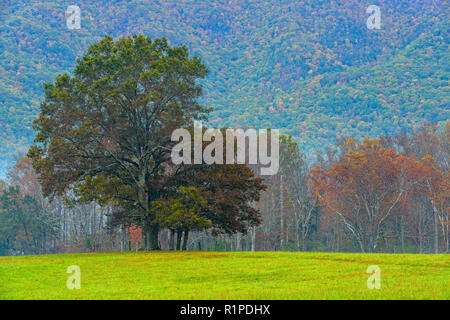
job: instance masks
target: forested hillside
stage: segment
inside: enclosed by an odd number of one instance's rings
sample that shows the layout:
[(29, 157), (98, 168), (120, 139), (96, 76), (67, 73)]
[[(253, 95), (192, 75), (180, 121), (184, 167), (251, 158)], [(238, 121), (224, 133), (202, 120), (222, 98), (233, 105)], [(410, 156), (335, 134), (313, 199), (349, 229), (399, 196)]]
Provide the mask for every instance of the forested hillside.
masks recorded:
[[(201, 57), (210, 70), (205, 82), (203, 104), (214, 109), (209, 119), (213, 125), (235, 125), (279, 128), (293, 135), (303, 150), (333, 143), (336, 136), (372, 137), (415, 127), (423, 121), (443, 122), (449, 118), (449, 52), (448, 48), (449, 8), (447, 1), (368, 1), (350, 0), (340, 1), (318, 0), (233, 0), (189, 1), (183, 0), (75, 1), (81, 9), (81, 30), (68, 30), (64, 16), (68, 1), (38, 1), (4, 0), (0, 5), (1, 36), (0, 41), (0, 173), (12, 159), (18, 148), (29, 145), (34, 137), (30, 122), (37, 116), (43, 93), (43, 82), (53, 81), (56, 75), (73, 69), (76, 62), (89, 45), (105, 35), (116, 37), (137, 34), (167, 38), (173, 45), (186, 44), (191, 52)], [(381, 9), (381, 29), (368, 30), (366, 7), (376, 3)]]

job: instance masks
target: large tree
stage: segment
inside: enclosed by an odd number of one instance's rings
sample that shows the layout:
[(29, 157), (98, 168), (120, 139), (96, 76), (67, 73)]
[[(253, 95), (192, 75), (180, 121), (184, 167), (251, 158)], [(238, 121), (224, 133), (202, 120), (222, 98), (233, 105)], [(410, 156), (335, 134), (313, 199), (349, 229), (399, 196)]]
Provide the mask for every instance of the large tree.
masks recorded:
[[(198, 57), (190, 58), (186, 46), (171, 47), (165, 39), (152, 39), (142, 36), (133, 36), (115, 41), (110, 37), (106, 37), (96, 44), (91, 45), (86, 54), (78, 60), (73, 76), (65, 74), (58, 76), (55, 83), (45, 83), (45, 99), (41, 105), (41, 113), (33, 126), (38, 132), (35, 142), (39, 143), (30, 149), (29, 155), (33, 160), (34, 167), (39, 174), (45, 196), (61, 195), (74, 187), (91, 186), (90, 199), (103, 194), (102, 202), (111, 202), (139, 217), (143, 226), (149, 249), (157, 249), (159, 227), (151, 210), (151, 202), (160, 197), (162, 186), (161, 177), (165, 175), (173, 143), (170, 138), (173, 130), (190, 124), (194, 120), (205, 119), (208, 109), (199, 105), (196, 99), (202, 95), (202, 88), (198, 81), (206, 75), (207, 69)], [(109, 193), (98, 192), (97, 188), (104, 190), (108, 188)]]
[(69, 191), (75, 201), (96, 201), (101, 204), (111, 204), (115, 206), (112, 222), (127, 225), (139, 225), (143, 227), (144, 245), (146, 249), (159, 249), (158, 234), (161, 226), (152, 202), (177, 196), (180, 187), (196, 187), (207, 204), (200, 212), (201, 217), (213, 223), (213, 231), (226, 233), (245, 232), (246, 227), (260, 222), (259, 213), (250, 204), (258, 200), (260, 191), (264, 189), (260, 179), (254, 177), (253, 171), (245, 165), (174, 164), (170, 159), (174, 143), (171, 138), (174, 129), (187, 128), (193, 132), (193, 120), (205, 120), (209, 110), (199, 105), (196, 99), (202, 95), (202, 86), (196, 82), (207, 74), (207, 69), (197, 57), (190, 58), (185, 47), (170, 47), (165, 39), (152, 41), (149, 37), (134, 36), (113, 41), (109, 36), (90, 47), (86, 55), (77, 61), (74, 76), (60, 75), (53, 84), (45, 84), (45, 99), (41, 106), (41, 113), (35, 124), (38, 145), (31, 148), (29, 154), (39, 175), (45, 196), (64, 195)]

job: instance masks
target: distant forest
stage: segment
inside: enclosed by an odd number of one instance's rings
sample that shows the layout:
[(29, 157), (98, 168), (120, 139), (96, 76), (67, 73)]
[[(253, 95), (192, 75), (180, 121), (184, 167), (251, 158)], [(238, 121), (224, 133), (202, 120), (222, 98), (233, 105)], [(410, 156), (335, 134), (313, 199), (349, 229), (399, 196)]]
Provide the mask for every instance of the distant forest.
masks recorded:
[[(449, 117), (449, 1), (377, 1), (279, 0), (275, 1), (245, 0), (181, 1), (177, 0), (151, 1), (76, 1), (81, 9), (81, 30), (67, 30), (65, 18), (66, 1), (40, 1), (4, 0), (0, 6), (1, 33), (0, 42), (0, 176), (11, 165), (18, 150), (25, 151), (35, 138), (31, 121), (37, 117), (44, 93), (43, 82), (52, 82), (59, 73), (72, 72), (77, 57), (81, 57), (88, 47), (106, 34), (114, 37), (142, 34), (155, 38), (167, 37), (172, 45), (186, 44), (191, 52), (203, 59), (211, 73), (203, 80), (204, 94), (201, 103), (215, 110), (208, 116), (211, 124), (218, 125), (281, 129), (284, 134), (291, 135), (302, 151), (310, 155), (312, 150), (335, 145), (337, 136), (351, 136), (356, 139), (378, 137), (384, 134), (398, 135), (403, 131), (418, 130), (423, 121), (443, 124)], [(368, 30), (366, 8), (373, 3), (381, 8), (381, 30)]]

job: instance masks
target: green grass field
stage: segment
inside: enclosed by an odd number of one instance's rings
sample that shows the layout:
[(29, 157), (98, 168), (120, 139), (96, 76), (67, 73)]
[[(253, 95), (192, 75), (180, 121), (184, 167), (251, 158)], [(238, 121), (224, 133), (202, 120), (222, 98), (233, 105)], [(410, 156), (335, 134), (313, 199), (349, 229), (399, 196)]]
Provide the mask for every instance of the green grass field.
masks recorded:
[[(67, 254), (35, 256), (0, 257), (0, 299), (450, 299), (450, 255), (364, 254), (264, 252), (138, 252), (119, 253)], [(81, 289), (67, 290), (66, 282), (69, 275), (66, 271), (69, 265), (78, 265), (81, 270)], [(381, 289), (368, 290), (366, 282), (369, 276), (366, 272), (368, 265), (377, 265), (381, 270)]]

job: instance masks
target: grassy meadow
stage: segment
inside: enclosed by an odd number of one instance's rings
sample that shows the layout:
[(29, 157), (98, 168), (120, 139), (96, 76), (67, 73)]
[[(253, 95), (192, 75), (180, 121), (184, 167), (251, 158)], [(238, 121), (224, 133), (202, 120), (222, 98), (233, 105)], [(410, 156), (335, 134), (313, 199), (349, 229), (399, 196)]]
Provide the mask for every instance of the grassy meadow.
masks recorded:
[[(450, 255), (374, 254), (263, 252), (128, 252), (117, 253), (66, 254), (11, 257), (0, 257), (0, 299), (439, 299), (450, 299)], [(67, 290), (66, 282), (69, 276), (66, 272), (69, 265), (78, 265), (81, 270), (81, 289)], [(381, 270), (381, 289), (368, 290), (366, 282), (369, 276), (366, 271), (369, 265), (377, 265)]]

